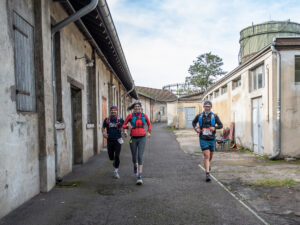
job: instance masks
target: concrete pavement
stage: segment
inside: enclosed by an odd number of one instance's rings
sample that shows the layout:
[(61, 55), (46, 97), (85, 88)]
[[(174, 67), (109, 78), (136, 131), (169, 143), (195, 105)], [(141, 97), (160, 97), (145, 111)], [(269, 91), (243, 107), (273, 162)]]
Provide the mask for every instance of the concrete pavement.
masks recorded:
[(63, 179), (71, 184), (77, 184), (77, 187), (65, 188), (55, 188), (48, 193), (40, 194), (11, 213), (0, 221), (0, 225), (44, 225), (57, 224), (61, 225), (74, 224), (78, 225), (109, 224), (113, 225), (122, 224), (134, 225), (157, 224), (167, 225), (172, 224), (233, 224), (244, 225), (263, 224), (235, 199), (215, 182), (208, 183), (204, 182), (204, 172), (197, 167), (200, 162), (198, 157), (186, 154), (181, 150), (172, 132), (166, 131), (160, 123), (153, 126), (152, 137), (147, 142), (144, 158), (143, 186), (136, 186), (131, 160), (131, 156), (127, 140), (121, 152), (120, 179), (116, 180), (112, 178), (112, 167), (106, 152), (94, 157), (87, 163), (74, 169), (73, 173)]

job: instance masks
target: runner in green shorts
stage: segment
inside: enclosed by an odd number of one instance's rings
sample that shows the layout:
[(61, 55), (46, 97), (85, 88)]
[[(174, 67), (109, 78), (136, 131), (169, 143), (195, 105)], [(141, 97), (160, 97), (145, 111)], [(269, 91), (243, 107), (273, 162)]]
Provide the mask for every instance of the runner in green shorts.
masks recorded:
[[(215, 138), (216, 130), (217, 129), (222, 129), (223, 125), (218, 116), (211, 111), (212, 105), (213, 104), (209, 101), (205, 101), (203, 105), (204, 111), (197, 115), (194, 119), (192, 123), (193, 126), (196, 132), (199, 133), (200, 146), (203, 152), (204, 156), (204, 165), (206, 172), (206, 180), (207, 182), (211, 181), (210, 172), (210, 163), (213, 157), (213, 155), (215, 150), (216, 136)], [(198, 122), (199, 126), (198, 128), (197, 124)]]

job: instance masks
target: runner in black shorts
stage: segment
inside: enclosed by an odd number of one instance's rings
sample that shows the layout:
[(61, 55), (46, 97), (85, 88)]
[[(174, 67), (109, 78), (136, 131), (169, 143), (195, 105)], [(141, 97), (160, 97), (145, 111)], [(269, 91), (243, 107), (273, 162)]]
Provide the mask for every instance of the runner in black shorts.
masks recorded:
[(118, 179), (120, 178), (118, 170), (120, 162), (119, 158), (121, 149), (121, 145), (123, 141), (121, 134), (121, 129), (124, 122), (124, 120), (117, 115), (118, 113), (118, 108), (115, 106), (111, 106), (110, 111), (110, 116), (106, 118), (105, 119), (103, 123), (102, 132), (104, 138), (107, 138), (107, 147), (109, 158), (109, 159), (113, 161), (114, 171), (114, 178)]
[[(209, 101), (205, 101), (203, 105), (204, 111), (196, 116), (192, 123), (193, 126), (195, 130), (199, 135), (200, 146), (203, 152), (204, 156), (204, 165), (206, 172), (206, 180), (207, 182), (211, 181), (210, 173), (210, 161), (212, 160), (215, 149), (216, 139), (215, 140), (216, 129), (222, 129), (223, 125), (218, 116), (212, 112), (211, 113), (212, 103)], [(197, 122), (199, 125), (199, 127), (197, 127)]]

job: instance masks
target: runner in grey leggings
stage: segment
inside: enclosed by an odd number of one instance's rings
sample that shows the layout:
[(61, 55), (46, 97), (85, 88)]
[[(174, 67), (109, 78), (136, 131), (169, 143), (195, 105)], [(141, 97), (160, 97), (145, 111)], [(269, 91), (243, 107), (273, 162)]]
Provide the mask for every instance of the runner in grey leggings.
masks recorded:
[[(130, 146), (132, 155), (132, 162), (136, 165), (137, 162), (139, 166), (140, 165), (143, 165), (143, 156), (146, 143), (146, 138), (145, 136), (143, 137), (132, 137), (130, 142)], [(138, 158), (138, 162), (137, 160)]]
[[(129, 107), (129, 110), (134, 109), (134, 112), (128, 115), (123, 125), (124, 133), (125, 136), (127, 136), (127, 131), (128, 127), (127, 125), (130, 121), (131, 126), (130, 135), (131, 137), (130, 142), (130, 146), (132, 154), (132, 158), (134, 170), (134, 174), (137, 176), (137, 180), (136, 184), (139, 185), (143, 184), (142, 178), (143, 162), (142, 160), (145, 146), (146, 142), (146, 136), (150, 137), (151, 128), (151, 124), (146, 114), (144, 114), (141, 110), (141, 103), (138, 101), (134, 103)], [(148, 131), (146, 132), (144, 127), (147, 123), (148, 127)], [(138, 164), (137, 161), (137, 155), (138, 157)]]

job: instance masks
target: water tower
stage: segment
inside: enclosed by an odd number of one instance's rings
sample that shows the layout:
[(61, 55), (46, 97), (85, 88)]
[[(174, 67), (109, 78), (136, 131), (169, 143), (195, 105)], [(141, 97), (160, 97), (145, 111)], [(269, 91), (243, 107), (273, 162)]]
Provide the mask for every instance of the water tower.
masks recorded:
[(240, 42), (239, 63), (243, 63), (250, 57), (259, 51), (272, 42), (274, 37), (298, 36), (300, 36), (300, 24), (292, 22), (288, 21), (271, 21), (255, 25), (250, 26), (240, 31)]

